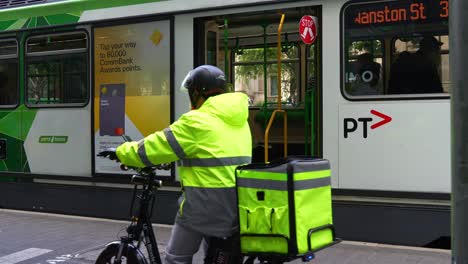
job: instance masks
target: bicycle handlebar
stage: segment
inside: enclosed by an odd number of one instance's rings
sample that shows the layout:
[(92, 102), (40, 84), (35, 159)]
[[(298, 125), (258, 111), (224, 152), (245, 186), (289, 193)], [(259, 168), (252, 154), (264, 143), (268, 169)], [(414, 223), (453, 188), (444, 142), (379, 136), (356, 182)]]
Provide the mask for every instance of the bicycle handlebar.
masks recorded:
[[(156, 170), (170, 170), (171, 168), (171, 164), (169, 163), (163, 163), (154, 166), (146, 167), (141, 168), (137, 167), (128, 166), (124, 164), (120, 164), (120, 169), (126, 171), (130, 169), (131, 169), (141, 174), (145, 175), (153, 173)], [(98, 157), (105, 158), (116, 161), (116, 162), (120, 163), (120, 162), (116, 154), (116, 153), (115, 149), (111, 148), (112, 149), (107, 149), (97, 154)]]
[(120, 165), (120, 169), (126, 171), (130, 169), (142, 174), (148, 174), (153, 172), (156, 170), (169, 170), (171, 169), (171, 165), (167, 163), (162, 163), (164, 164), (161, 164), (149, 167), (144, 167), (142, 168), (129, 166), (122, 164)]

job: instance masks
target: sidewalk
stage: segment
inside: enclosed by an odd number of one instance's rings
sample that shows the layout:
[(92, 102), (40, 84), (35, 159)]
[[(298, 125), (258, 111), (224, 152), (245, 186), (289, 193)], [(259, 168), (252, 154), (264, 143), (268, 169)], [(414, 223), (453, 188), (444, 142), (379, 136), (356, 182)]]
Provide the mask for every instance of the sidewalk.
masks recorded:
[[(118, 234), (123, 231), (128, 222), (123, 221), (44, 214), (6, 210), (0, 210), (0, 264), (56, 264), (60, 263), (81, 264), (93, 264), (97, 256), (107, 242), (118, 239)], [(317, 253), (316, 259), (309, 263), (326, 264), (435, 264), (451, 263), (450, 251), (446, 250), (406, 247), (367, 243), (344, 241), (342, 243)], [(157, 238), (159, 248), (162, 254), (170, 236), (171, 226), (153, 225)], [(202, 263), (202, 255), (198, 252), (193, 263)], [(299, 259), (290, 263), (303, 263)]]

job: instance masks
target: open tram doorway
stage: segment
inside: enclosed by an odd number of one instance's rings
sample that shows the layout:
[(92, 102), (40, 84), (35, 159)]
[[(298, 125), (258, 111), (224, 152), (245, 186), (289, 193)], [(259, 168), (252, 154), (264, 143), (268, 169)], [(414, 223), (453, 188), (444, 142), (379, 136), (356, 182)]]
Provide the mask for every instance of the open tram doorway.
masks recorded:
[[(233, 14), (199, 18), (195, 20), (194, 40), (195, 44), (195, 65), (209, 64), (217, 66), (225, 71), (230, 91), (243, 92), (249, 96), (249, 122), (253, 137), (253, 162), (264, 162), (265, 132), (272, 113), (278, 106), (278, 36), (278, 29), (282, 13), (285, 15), (281, 33), (281, 107), (286, 111), (288, 120), (287, 155), (304, 155), (322, 157), (322, 92), (321, 69), (321, 34), (320, 30), (321, 14), (321, 7), (298, 7), (285, 9)], [(284, 156), (283, 115), (277, 115), (272, 124), (269, 134), (268, 147), (270, 160)], [(307, 45), (301, 41), (299, 33), (299, 20), (305, 15), (315, 16), (319, 25), (316, 41), (312, 45)]]

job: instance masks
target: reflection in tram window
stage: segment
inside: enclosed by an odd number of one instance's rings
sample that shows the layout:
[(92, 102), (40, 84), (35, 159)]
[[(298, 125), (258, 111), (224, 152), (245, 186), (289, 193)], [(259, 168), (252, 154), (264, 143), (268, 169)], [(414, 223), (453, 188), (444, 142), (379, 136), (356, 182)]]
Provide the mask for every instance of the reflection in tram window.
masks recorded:
[[(424, 0), (424, 20), (411, 10), (411, 1), (398, 0), (390, 2), (366, 2), (349, 4), (344, 10), (343, 16), (343, 47), (344, 77), (343, 94), (347, 97), (405, 97), (412, 95), (418, 97), (436, 97), (450, 93), (449, 63), (448, 19), (437, 1)], [(384, 20), (379, 17), (386, 9), (398, 11), (407, 15), (398, 20)]]

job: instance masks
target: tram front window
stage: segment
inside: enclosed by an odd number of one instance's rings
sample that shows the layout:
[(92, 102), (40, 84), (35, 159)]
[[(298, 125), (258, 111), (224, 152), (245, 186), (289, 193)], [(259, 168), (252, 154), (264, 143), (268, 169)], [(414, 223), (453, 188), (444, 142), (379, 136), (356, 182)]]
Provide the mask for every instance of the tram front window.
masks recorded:
[(449, 66), (448, 19), (448, 10), (445, 4), (446, 0), (437, 1), (425, 0), (418, 3), (400, 0), (400, 1), (365, 2), (348, 4), (344, 8), (343, 16), (344, 54), (344, 76), (343, 94), (348, 98), (401, 97), (437, 97), (450, 92)]

